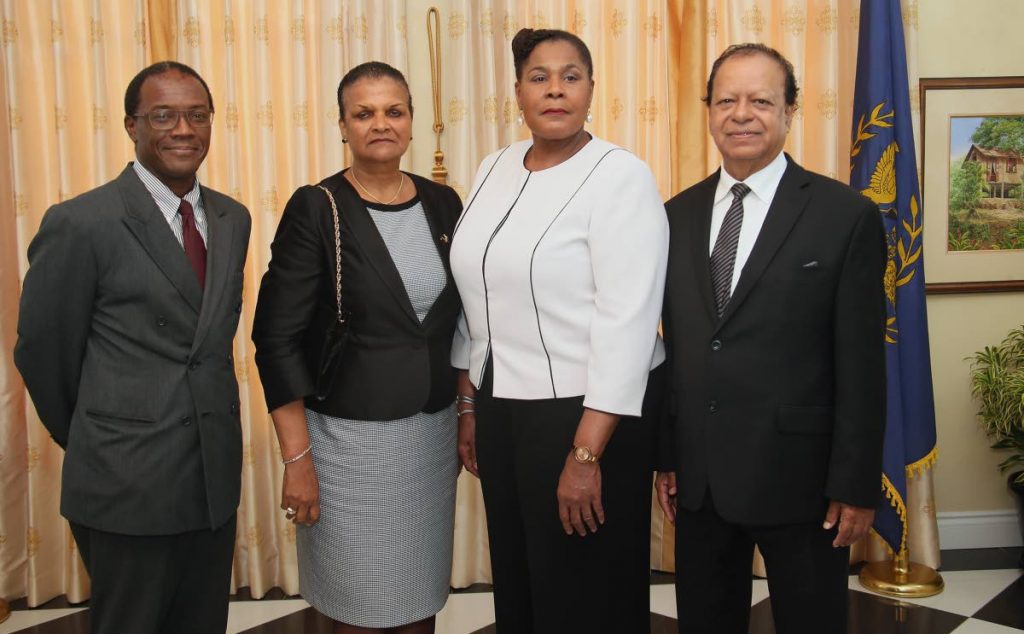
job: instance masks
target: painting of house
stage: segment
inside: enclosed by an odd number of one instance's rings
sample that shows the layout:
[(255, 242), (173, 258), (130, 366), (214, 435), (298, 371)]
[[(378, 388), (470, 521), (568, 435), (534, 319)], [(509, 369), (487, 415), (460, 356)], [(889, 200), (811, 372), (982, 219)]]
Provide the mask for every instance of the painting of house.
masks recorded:
[(1024, 158), (1019, 153), (1011, 151), (1002, 151), (992, 148), (985, 148), (972, 143), (964, 161), (974, 161), (979, 163), (983, 166), (985, 187), (989, 198), (1013, 198), (1018, 197), (1022, 181), (1021, 176), (1022, 165)]
[(950, 116), (950, 168), (948, 210), (948, 251), (1024, 250), (1024, 187), (1021, 176), (1024, 171), (1024, 115), (962, 116)]

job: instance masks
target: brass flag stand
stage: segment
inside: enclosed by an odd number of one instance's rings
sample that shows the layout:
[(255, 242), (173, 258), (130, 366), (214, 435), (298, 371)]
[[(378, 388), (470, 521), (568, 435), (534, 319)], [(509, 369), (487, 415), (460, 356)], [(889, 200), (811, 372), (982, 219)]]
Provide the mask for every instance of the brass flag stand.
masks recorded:
[(922, 564), (910, 562), (907, 548), (904, 544), (899, 553), (891, 560), (866, 563), (859, 575), (860, 584), (867, 589), (883, 595), (899, 598), (921, 598), (936, 595), (944, 590), (944, 582), (941, 576), (936, 570)]
[(448, 171), (444, 164), (444, 154), (441, 148), (441, 135), (444, 130), (444, 126), (441, 116), (441, 62), (440, 39), (440, 22), (439, 9), (435, 6), (428, 8), (427, 17), (427, 24), (428, 46), (430, 57), (434, 121), (433, 128), (436, 135), (436, 149), (434, 155), (434, 166), (431, 171), (433, 181), (442, 184), (447, 184)]

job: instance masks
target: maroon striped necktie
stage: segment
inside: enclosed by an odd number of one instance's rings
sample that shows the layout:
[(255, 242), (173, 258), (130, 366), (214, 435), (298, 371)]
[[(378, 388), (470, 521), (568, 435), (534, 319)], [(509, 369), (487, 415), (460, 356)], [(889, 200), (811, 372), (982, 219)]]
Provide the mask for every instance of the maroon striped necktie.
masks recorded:
[(182, 221), (182, 236), (185, 255), (194, 271), (201, 288), (205, 287), (206, 258), (207, 252), (205, 244), (196, 226), (194, 214), (192, 205), (186, 200), (182, 198), (178, 211)]

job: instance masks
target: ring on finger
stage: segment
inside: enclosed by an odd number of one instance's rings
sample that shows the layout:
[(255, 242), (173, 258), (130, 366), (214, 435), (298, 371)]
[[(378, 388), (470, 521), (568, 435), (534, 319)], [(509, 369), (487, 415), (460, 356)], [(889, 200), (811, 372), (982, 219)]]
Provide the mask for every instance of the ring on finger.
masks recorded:
[(291, 507), (289, 507), (285, 509), (286, 516), (292, 517), (291, 516), (296, 516), (296, 510)]

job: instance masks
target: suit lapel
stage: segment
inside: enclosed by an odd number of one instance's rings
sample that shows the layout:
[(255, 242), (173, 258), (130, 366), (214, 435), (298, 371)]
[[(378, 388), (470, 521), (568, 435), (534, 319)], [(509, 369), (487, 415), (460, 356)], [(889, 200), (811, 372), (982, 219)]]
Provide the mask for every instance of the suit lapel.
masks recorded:
[(193, 310), (198, 314), (202, 304), (203, 290), (199, 285), (195, 274), (185, 256), (182, 247), (178, 242), (152, 197), (129, 164), (116, 181), (126, 205), (126, 214), (124, 223), (169, 281), (178, 291)]
[(193, 341), (192, 352), (196, 351), (203, 341), (215, 314), (224, 298), (224, 289), (230, 275), (230, 264), (232, 257), (230, 251), (232, 244), (233, 224), (228, 222), (222, 209), (213, 206), (205, 188), (201, 188), (203, 199), (203, 205), (208, 227), (207, 248), (206, 283), (199, 320)]
[(805, 171), (787, 156), (788, 164), (751, 253), (743, 268), (737, 287), (730, 300), (722, 317), (722, 324), (735, 312), (754, 287), (787, 237), (808, 203), (810, 195), (807, 189), (809, 182)]
[(400, 275), (375, 224), (366, 208), (366, 204), (343, 176), (339, 174), (338, 181), (332, 189), (337, 199), (339, 217), (348, 224), (355, 240), (366, 255), (371, 266), (381, 279), (389, 292), (413, 322), (419, 324), (419, 320), (412, 305)]
[(690, 231), (691, 249), (691, 254), (694, 259), (693, 265), (696, 276), (702, 303), (712, 321), (718, 320), (711, 280), (709, 251), (710, 253), (710, 228), (714, 196), (719, 178), (720, 171), (703, 182), (696, 207), (698, 212), (691, 215), (692, 226)]

